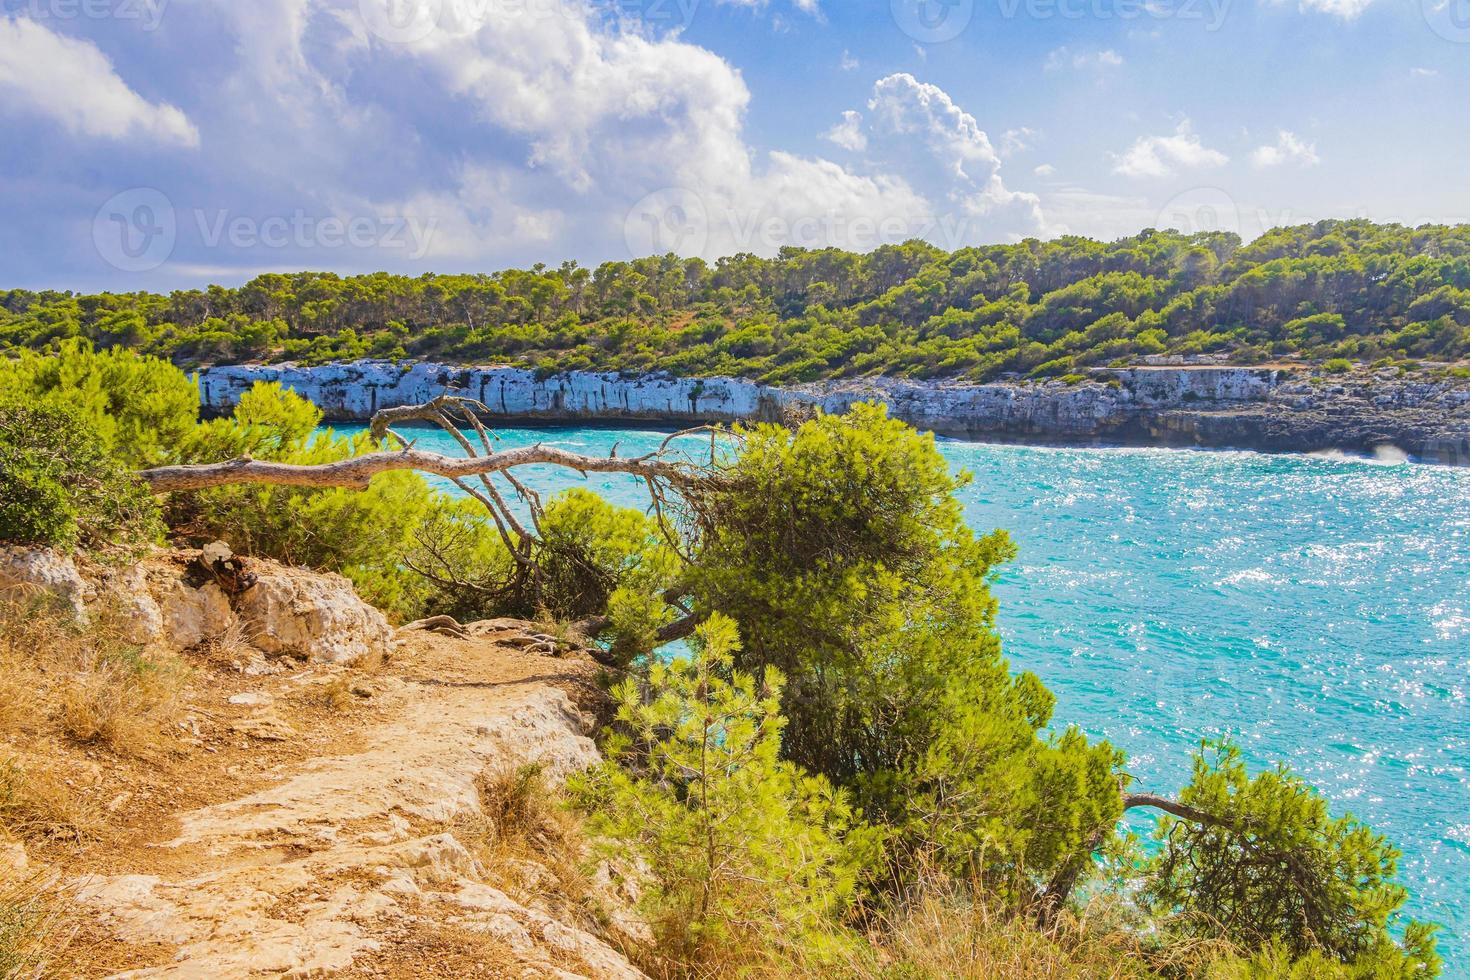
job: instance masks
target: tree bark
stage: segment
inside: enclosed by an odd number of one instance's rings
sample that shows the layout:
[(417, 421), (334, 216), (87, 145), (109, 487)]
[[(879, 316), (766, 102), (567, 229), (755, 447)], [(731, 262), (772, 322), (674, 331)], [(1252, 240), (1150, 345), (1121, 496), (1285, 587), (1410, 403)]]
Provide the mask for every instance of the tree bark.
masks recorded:
[[(1091, 861), (1091, 855), (1102, 843), (1108, 829), (1104, 827), (1096, 830), (1085, 846), (1083, 854), (1059, 868), (1039, 897), (1038, 918), (1043, 924), (1049, 924), (1058, 910), (1066, 903), (1083, 871)], [(1122, 808), (1124, 812), (1136, 808), (1153, 808), (1190, 822), (1220, 827), (1230, 827), (1228, 822), (1212, 814), (1155, 794), (1141, 793), (1123, 793)]]
[(138, 475), (155, 493), (200, 489), (246, 483), (256, 483), (299, 487), (365, 489), (374, 476), (390, 471), (414, 470), (454, 479), (506, 471), (516, 467), (538, 464), (557, 465), (583, 472), (620, 473), (664, 480), (679, 486), (692, 485), (698, 478), (685, 466), (649, 458), (590, 457), (539, 444), (500, 451), (480, 457), (460, 458), (410, 448), (401, 451), (373, 453), (324, 464), (298, 465), (242, 458), (224, 463), (166, 466), (141, 471)]

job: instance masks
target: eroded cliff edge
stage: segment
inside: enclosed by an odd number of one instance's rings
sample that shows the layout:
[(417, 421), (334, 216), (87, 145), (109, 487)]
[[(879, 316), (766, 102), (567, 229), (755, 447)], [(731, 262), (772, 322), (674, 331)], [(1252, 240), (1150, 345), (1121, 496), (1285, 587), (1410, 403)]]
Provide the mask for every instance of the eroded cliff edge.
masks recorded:
[(971, 383), (885, 379), (855, 379), (779, 387), (728, 377), (693, 378), (577, 372), (542, 377), (525, 368), (366, 361), (306, 367), (288, 364), (219, 366), (200, 371), (201, 397), (207, 409), (227, 412), (256, 381), (278, 381), (313, 401), (333, 420), (365, 420), (380, 408), (427, 401), (451, 389), (480, 400), (498, 417), (510, 420), (586, 422), (650, 421), (675, 423), (779, 418), (789, 407), (814, 406), (836, 413), (859, 401), (883, 401), (896, 417), (944, 436), (1002, 441), (1189, 446), (1304, 452), (1335, 449), (1369, 453), (1389, 445), (1425, 462), (1470, 465), (1470, 381), (1400, 376), (1395, 370), (1328, 376), (1289, 366), (1144, 366), (1095, 370), (1087, 381)]

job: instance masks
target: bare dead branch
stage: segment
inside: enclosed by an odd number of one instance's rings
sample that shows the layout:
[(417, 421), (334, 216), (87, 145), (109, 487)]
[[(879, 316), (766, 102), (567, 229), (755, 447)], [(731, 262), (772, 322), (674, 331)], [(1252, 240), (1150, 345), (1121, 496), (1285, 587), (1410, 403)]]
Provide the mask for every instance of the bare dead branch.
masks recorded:
[(506, 472), (516, 467), (540, 464), (556, 465), (583, 472), (622, 473), (662, 480), (681, 487), (697, 483), (697, 476), (689, 467), (652, 458), (626, 459), (587, 456), (552, 447), (538, 445), (499, 451), (486, 456), (460, 458), (414, 449), (369, 454), (329, 463), (304, 465), (242, 459), (222, 463), (168, 466), (141, 471), (138, 476), (156, 493), (201, 489), (245, 483), (322, 488), (365, 489), (375, 475), (392, 471), (413, 470), (454, 479)]

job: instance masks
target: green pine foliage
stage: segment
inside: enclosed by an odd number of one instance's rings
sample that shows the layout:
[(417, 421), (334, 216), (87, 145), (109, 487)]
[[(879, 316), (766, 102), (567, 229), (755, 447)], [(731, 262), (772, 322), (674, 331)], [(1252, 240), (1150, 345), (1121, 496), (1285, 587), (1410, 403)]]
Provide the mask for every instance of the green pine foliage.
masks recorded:
[[(1248, 948), (1278, 945), (1285, 956), (1302, 957), (1313, 953), (1355, 967), (1363, 977), (1410, 977), (1432, 975), (1439, 968), (1430, 926), (1416, 922), (1400, 923), (1397, 916), (1408, 894), (1395, 880), (1399, 853), (1387, 840), (1349, 815), (1332, 818), (1327, 801), (1282, 765), (1250, 776), (1237, 745), (1227, 743), (1203, 749), (1195, 758), (1192, 779), (1180, 794), (1180, 803), (1211, 814), (1215, 822), (1205, 824), (1165, 818), (1156, 834), (1164, 847), (1147, 868), (1147, 899), (1155, 914), (1171, 918), (1171, 928), (1194, 934), (1221, 935)], [(1402, 940), (1393, 938), (1402, 927)]]
[(1470, 356), (1470, 225), (1409, 227), (1351, 219), (1275, 229), (1247, 245), (1230, 233), (1183, 234), (1152, 229), (1109, 243), (1074, 236), (944, 251), (918, 240), (858, 254), (832, 249), (787, 248), (771, 259), (744, 254), (707, 262), (664, 255), (585, 268), (574, 263), (487, 274), (343, 277), (328, 273), (267, 274), (238, 288), (82, 296), (62, 292), (0, 291), (0, 347), (49, 350), (72, 337), (137, 349), (186, 365), (263, 360), (325, 361), (409, 356), (475, 363), (509, 363), (548, 373), (576, 369), (739, 376), (780, 383), (880, 374), (909, 377), (1059, 377), (1143, 355), (1219, 353), (1246, 364), (1294, 354), (1319, 362), (1336, 357), (1366, 362), (1383, 357), (1452, 361)]
[(588, 831), (611, 843), (612, 857), (646, 865), (654, 878), (642, 904), (658, 943), (648, 965), (656, 974), (679, 976), (783, 972), (835, 961), (849, 944), (836, 925), (856, 893), (860, 873), (873, 863), (879, 840), (862, 822), (840, 791), (781, 757), (783, 676), (771, 667), (759, 678), (733, 668), (738, 639), (733, 621), (717, 614), (699, 628), (692, 658), (651, 665), (646, 685), (630, 679), (615, 689), (617, 734), (605, 746), (609, 761), (573, 783), (574, 795), (594, 813)]
[(53, 356), (41, 356), (22, 350), (15, 359), (0, 357), (0, 394), (35, 404), (59, 405), (73, 411), (86, 422), (104, 449), (124, 465), (140, 467), (168, 461), (172, 448), (192, 432), (199, 410), (199, 393), (195, 383), (166, 361), (125, 350), (94, 351), (91, 344), (80, 339), (61, 342)]
[[(403, 471), (378, 474), (365, 490), (238, 485), (173, 496), (168, 517), (177, 534), (199, 541), (224, 540), (237, 552), (345, 574), (369, 600), (400, 617), (414, 617), (424, 609), (432, 591), (430, 583), (403, 565), (403, 557), (415, 548), (419, 530), (430, 520), (449, 521), (465, 528), (480, 547), (490, 532), (460, 503), (432, 491), (421, 475)], [(351, 438), (317, 430), (323, 415), (314, 405), (280, 385), (259, 383), (242, 396), (232, 416), (196, 425), (175, 450), (179, 462), (218, 462), (242, 456), (303, 465), (332, 462), (377, 449), (365, 433)]]
[(768, 424), (749, 428), (723, 484), (700, 503), (708, 532), (689, 575), (695, 595), (738, 623), (744, 643), (736, 665), (752, 673), (775, 668), (788, 678), (782, 705), (789, 722), (783, 747), (787, 758), (849, 790), (866, 813), (894, 828), (907, 852), (931, 854), (965, 877), (982, 853), (985, 873), (1009, 888), (1040, 877), (1077, 855), (1096, 828), (1111, 824), (1120, 813), (1115, 751), (1105, 743), (1091, 744), (1076, 730), (1048, 733), (1054, 699), (1033, 675), (1011, 673), (994, 628), (996, 605), (987, 583), (994, 568), (1014, 555), (1015, 548), (1003, 531), (977, 538), (965, 524), (956, 491), (970, 476), (952, 472), (929, 437), (889, 417), (882, 406), (858, 405), (845, 416), (819, 415), (794, 430)]

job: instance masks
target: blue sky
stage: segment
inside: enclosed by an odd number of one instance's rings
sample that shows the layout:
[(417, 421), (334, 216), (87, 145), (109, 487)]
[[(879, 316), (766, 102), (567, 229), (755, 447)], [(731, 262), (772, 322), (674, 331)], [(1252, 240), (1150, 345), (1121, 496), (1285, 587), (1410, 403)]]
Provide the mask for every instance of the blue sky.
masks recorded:
[(574, 259), (589, 264), (662, 250), (713, 257), (743, 250), (769, 255), (785, 244), (866, 248), (920, 236), (946, 247), (1072, 233), (1111, 239), (1150, 227), (1227, 228), (1250, 238), (1269, 226), (1347, 215), (1410, 223), (1470, 220), (1470, 0), (507, 0), (0, 0), (0, 288), (151, 289), (239, 283), (262, 271), (476, 271)]

